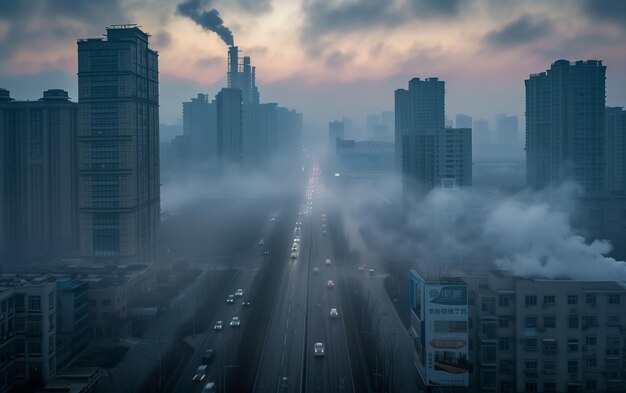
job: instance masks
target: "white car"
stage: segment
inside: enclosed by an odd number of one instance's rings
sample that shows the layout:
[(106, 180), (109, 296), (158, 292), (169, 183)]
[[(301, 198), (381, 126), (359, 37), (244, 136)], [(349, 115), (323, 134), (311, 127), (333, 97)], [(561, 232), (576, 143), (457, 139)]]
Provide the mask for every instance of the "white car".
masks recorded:
[(334, 282), (332, 280), (328, 280), (327, 285), (328, 288), (333, 288), (334, 286)]
[(242, 297), (243, 295), (243, 289), (237, 289), (234, 295), (236, 297)]
[(204, 380), (206, 377), (206, 375), (207, 365), (200, 365), (197, 369), (195, 374), (192, 379), (192, 381), (196, 382), (196, 381), (200, 382)]
[(323, 343), (322, 342), (318, 342), (314, 344), (314, 355), (318, 357), (324, 356), (325, 354), (325, 348)]
[(332, 262), (333, 261), (329, 258), (328, 257), (325, 261), (326, 266), (327, 265), (330, 265)]
[(233, 294), (229, 295), (226, 301), (229, 305), (230, 304), (234, 303), (235, 299)]
[(313, 267), (313, 272), (317, 274), (319, 273), (319, 269), (320, 268), (316, 267), (314, 269)]
[(202, 393), (215, 393), (216, 391), (216, 386), (214, 382), (210, 381), (203, 387)]
[(219, 320), (215, 322), (214, 326), (214, 330), (222, 330), (223, 328), (223, 321), (221, 320)]
[(292, 249), (291, 255), (291, 259), (293, 260), (297, 259), (297, 251), (293, 251)]
[(234, 316), (231, 321), (230, 324), (231, 327), (239, 327), (241, 322), (238, 316)]
[(330, 318), (336, 319), (337, 317), (338, 319), (338, 312), (336, 308), (331, 308), (330, 311)]

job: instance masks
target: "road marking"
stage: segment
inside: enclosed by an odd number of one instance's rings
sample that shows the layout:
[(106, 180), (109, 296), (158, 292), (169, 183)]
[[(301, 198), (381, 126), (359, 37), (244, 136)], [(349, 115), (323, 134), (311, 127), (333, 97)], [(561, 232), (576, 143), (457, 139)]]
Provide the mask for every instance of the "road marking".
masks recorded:
[(284, 353), (285, 353), (283, 350), (281, 358), (281, 369), (283, 368), (284, 360)]
[(287, 337), (287, 333), (285, 333), (284, 340), (284, 346), (286, 346)]
[(288, 329), (289, 319), (290, 318), (287, 318), (286, 325), (286, 331)]

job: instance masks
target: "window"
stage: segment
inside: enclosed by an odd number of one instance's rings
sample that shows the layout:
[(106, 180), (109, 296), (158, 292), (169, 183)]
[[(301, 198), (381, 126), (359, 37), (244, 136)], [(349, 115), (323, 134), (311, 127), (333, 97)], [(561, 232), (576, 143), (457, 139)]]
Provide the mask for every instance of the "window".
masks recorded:
[(546, 328), (555, 328), (556, 326), (556, 320), (555, 316), (544, 316), (543, 321), (543, 327)]
[(578, 339), (568, 339), (567, 344), (568, 352), (577, 352), (578, 350)]
[(483, 314), (490, 315), (495, 315), (495, 297), (483, 297), (481, 300), (481, 310)]
[(55, 292), (53, 291), (49, 293), (48, 297), (49, 297), (48, 301), (49, 303), (48, 307), (49, 309), (53, 309), (55, 304)]
[(525, 369), (528, 370), (532, 370), (536, 371), (538, 367), (538, 363), (537, 360), (526, 360), (525, 363)]
[(526, 382), (525, 385), (525, 392), (537, 392), (537, 383), (533, 382)]
[(18, 333), (24, 332), (25, 330), (25, 322), (24, 318), (15, 318), (15, 331)]
[(498, 319), (499, 327), (500, 328), (508, 328), (509, 326), (509, 319), (506, 317), (501, 317)]
[(583, 316), (582, 317), (582, 324), (583, 329), (591, 327), (598, 327), (598, 323), (597, 316), (589, 315), (585, 315)]
[(608, 336), (607, 339), (606, 355), (609, 356), (619, 356), (620, 348), (621, 344), (621, 340), (619, 336)]
[(576, 295), (568, 295), (567, 300), (567, 304), (570, 305), (577, 305), (578, 303), (578, 296)]
[(525, 349), (528, 351), (536, 351), (539, 349), (538, 346), (538, 340), (536, 339), (526, 339), (525, 344)]
[(510, 339), (508, 338), (499, 338), (499, 350), (502, 351), (510, 351)]
[(15, 351), (18, 356), (20, 355), (24, 355), (25, 353), (25, 342), (20, 340), (15, 342)]
[(596, 368), (597, 364), (597, 361), (595, 357), (585, 357), (584, 360), (585, 368)]
[(556, 383), (554, 382), (545, 382), (543, 385), (543, 391), (547, 393), (557, 392), (556, 391)]
[(595, 305), (596, 303), (596, 295), (594, 294), (587, 294), (586, 297), (586, 303), (590, 305)]
[(28, 311), (31, 312), (37, 312), (41, 311), (41, 297), (39, 296), (28, 296)]
[(585, 345), (590, 346), (596, 346), (597, 344), (597, 337), (595, 336), (587, 336), (585, 339)]
[(537, 296), (535, 295), (526, 295), (525, 298), (525, 305), (528, 306), (535, 306), (537, 303)]
[(546, 374), (555, 374), (556, 372), (556, 361), (554, 360), (544, 360), (543, 363), (543, 373)]
[(15, 308), (16, 312), (23, 312), (25, 309), (25, 296), (22, 294), (16, 294), (15, 297)]
[(619, 326), (620, 324), (620, 315), (614, 314), (609, 314), (607, 317), (607, 325), (610, 326)]
[(576, 328), (576, 330), (579, 326), (579, 319), (578, 315), (569, 315), (568, 318), (568, 327), (571, 328)]
[(569, 360), (567, 363), (568, 374), (577, 374), (578, 372), (578, 361), (576, 360)]
[(500, 360), (499, 363), (499, 371), (501, 372), (510, 373), (513, 369), (513, 364), (511, 360)]
[(555, 296), (551, 295), (547, 295), (543, 297), (543, 304), (546, 305), (554, 305), (555, 303)]
[(523, 325), (527, 328), (536, 328), (537, 326), (537, 317), (525, 317), (525, 325)]
[(609, 294), (608, 297), (608, 303), (611, 304), (620, 304), (620, 295), (618, 294)]
[(509, 307), (510, 305), (510, 296), (508, 295), (499, 295), (498, 298), (498, 303), (499, 307)]
[(111, 304), (111, 300), (109, 299), (106, 299), (102, 300), (102, 305), (105, 306), (110, 306)]
[(557, 343), (555, 339), (543, 339), (542, 342), (542, 346), (543, 354), (546, 355), (556, 355), (557, 349)]

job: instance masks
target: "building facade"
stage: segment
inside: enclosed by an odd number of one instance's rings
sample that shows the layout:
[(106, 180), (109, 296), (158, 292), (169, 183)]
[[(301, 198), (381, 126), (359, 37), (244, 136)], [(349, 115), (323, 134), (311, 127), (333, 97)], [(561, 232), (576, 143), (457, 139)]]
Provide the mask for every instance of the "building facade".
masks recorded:
[(208, 95), (204, 94), (198, 94), (196, 98), (192, 98), (189, 102), (183, 102), (183, 136), (189, 137), (191, 159), (196, 162), (209, 163), (214, 165), (217, 154), (217, 130), (216, 107), (215, 103), (208, 100)]
[(126, 260), (153, 261), (156, 253), (156, 236), (159, 224), (160, 207), (158, 105), (158, 54), (148, 46), (148, 35), (134, 25), (110, 26), (105, 38), (84, 39), (78, 40), (79, 126), (78, 142), (80, 198), (81, 253), (84, 257), (113, 261)]
[(606, 68), (601, 61), (595, 60), (570, 62), (565, 60), (558, 60), (545, 72), (531, 75), (525, 82), (526, 90), (526, 141), (527, 179), (528, 185), (534, 188), (540, 188), (556, 186), (567, 179), (578, 183), (586, 193), (592, 194), (604, 191), (606, 187), (605, 109), (605, 76)]
[(626, 194), (626, 111), (621, 107), (606, 107), (606, 142), (607, 164), (607, 180), (609, 192), (620, 195)]
[[(515, 277), (501, 271), (490, 271), (482, 274), (458, 276), (468, 287), (468, 332), (469, 392), (621, 392), (626, 381), (626, 289), (614, 282), (602, 282), (567, 280), (529, 279)], [(413, 289), (415, 279), (410, 280)]]
[(67, 92), (55, 89), (45, 91), (42, 98), (36, 101), (16, 101), (11, 99), (8, 90), (0, 89), (0, 260), (30, 262), (43, 259), (76, 254), (78, 249), (78, 183), (76, 146), (78, 105), (70, 101)]
[(230, 165), (240, 165), (242, 161), (243, 115), (242, 94), (241, 90), (237, 88), (222, 88), (216, 97), (217, 123), (217, 144), (218, 166), (221, 170)]

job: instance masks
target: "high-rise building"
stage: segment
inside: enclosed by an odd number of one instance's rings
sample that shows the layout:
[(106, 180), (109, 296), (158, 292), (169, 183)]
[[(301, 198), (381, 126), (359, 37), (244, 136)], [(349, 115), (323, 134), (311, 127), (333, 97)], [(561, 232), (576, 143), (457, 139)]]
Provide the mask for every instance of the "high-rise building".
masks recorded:
[(237, 88), (222, 88), (216, 97), (217, 127), (217, 144), (218, 166), (221, 170), (230, 164), (239, 165), (242, 161), (242, 142), (243, 120), (242, 91)]
[(337, 140), (341, 140), (345, 138), (345, 134), (344, 123), (341, 121), (333, 121), (329, 123), (329, 142), (331, 151), (335, 151)]
[(395, 93), (396, 166), (403, 176), (405, 188), (416, 191), (427, 191), (434, 187), (442, 187), (446, 188), (471, 185), (472, 180), (471, 160), (472, 154), (471, 137), (472, 133), (470, 128), (445, 128), (445, 89), (444, 82), (435, 77), (422, 80), (415, 78), (410, 81), (408, 90), (398, 89)]
[(515, 145), (518, 141), (518, 116), (509, 116), (505, 114), (496, 114), (496, 125), (497, 139), (499, 144), (504, 145)]
[(196, 98), (192, 98), (189, 102), (183, 102), (183, 135), (189, 136), (191, 158), (197, 162), (205, 162), (214, 160), (217, 154), (217, 137), (216, 108), (214, 102), (209, 102), (207, 94), (198, 94)]
[(605, 76), (606, 68), (601, 61), (595, 60), (570, 62), (565, 60), (558, 60), (545, 72), (531, 75), (525, 82), (526, 88), (526, 138), (527, 180), (530, 187), (539, 188), (557, 185), (563, 181), (570, 180), (579, 184), (585, 192), (592, 194), (605, 190), (606, 186), (605, 109)]
[(55, 89), (45, 91), (42, 98), (37, 101), (16, 101), (11, 99), (8, 90), (1, 89), (0, 97), (0, 261), (29, 261), (60, 256), (70, 256), (78, 251), (78, 186), (76, 145), (78, 104), (69, 101), (67, 92)]
[(472, 128), (472, 117), (461, 113), (460, 113), (456, 115), (455, 124), (456, 128)]
[(105, 38), (82, 39), (78, 41), (79, 125), (78, 147), (79, 151), (81, 251), (84, 257), (115, 261), (123, 259), (153, 262), (156, 252), (156, 239), (160, 215), (159, 133), (158, 58), (157, 52), (149, 48), (148, 35), (134, 25), (108, 26)]
[(607, 163), (607, 179), (608, 191), (622, 195), (626, 194), (626, 111), (621, 107), (606, 107), (606, 141)]

